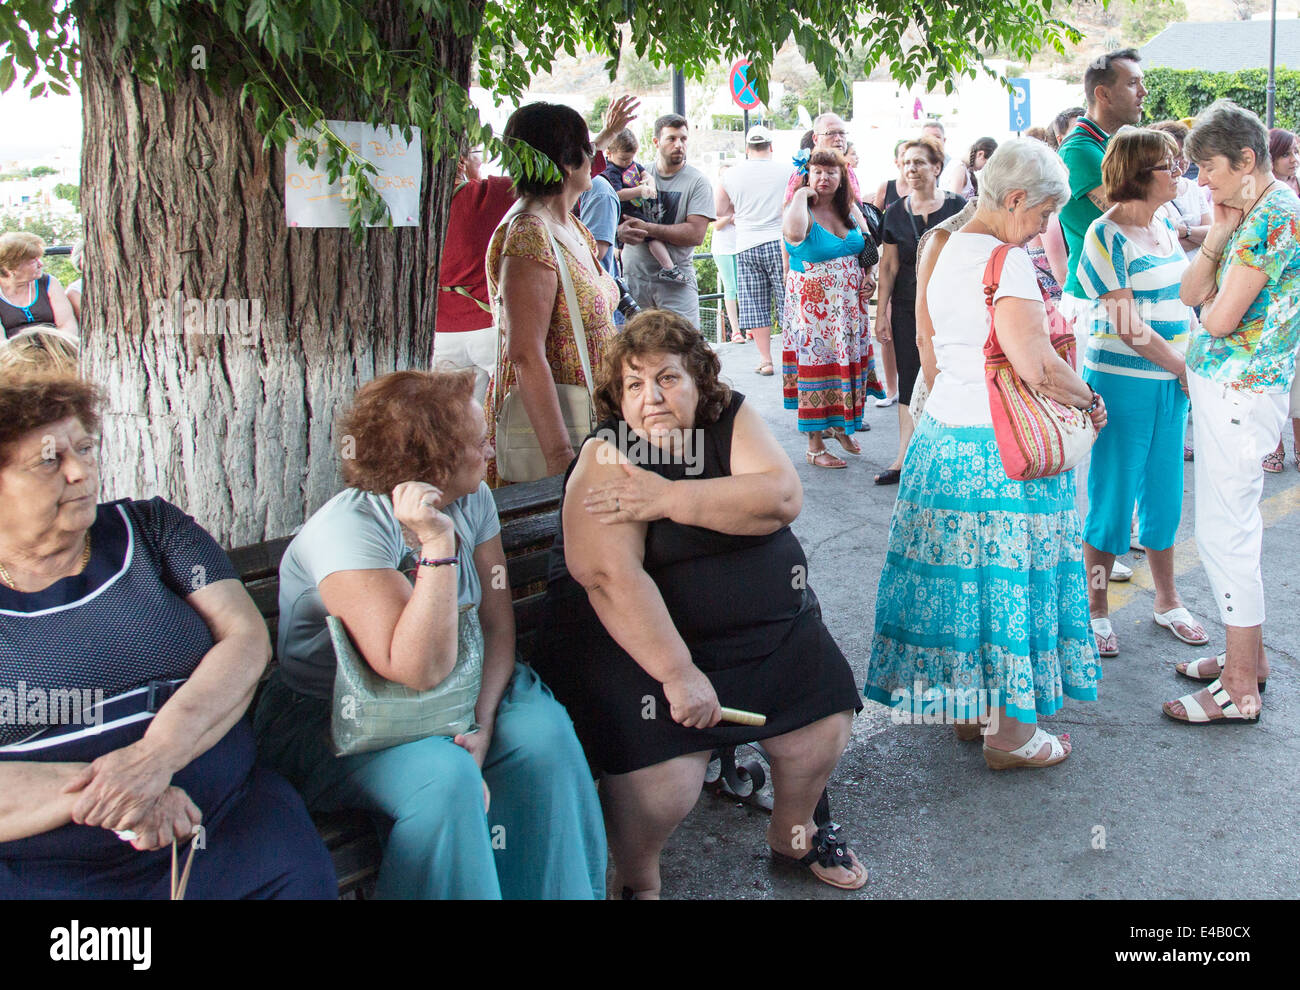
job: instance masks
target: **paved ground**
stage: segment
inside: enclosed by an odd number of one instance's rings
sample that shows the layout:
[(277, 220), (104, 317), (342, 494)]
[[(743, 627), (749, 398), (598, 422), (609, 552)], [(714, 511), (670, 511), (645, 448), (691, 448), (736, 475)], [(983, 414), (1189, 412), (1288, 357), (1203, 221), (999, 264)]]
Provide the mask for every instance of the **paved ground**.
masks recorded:
[[(1122, 655), (1106, 662), (1100, 701), (1070, 703), (1044, 726), (1071, 734), (1075, 754), (1057, 768), (996, 773), (986, 769), (977, 743), (957, 743), (949, 727), (894, 725), (884, 707), (870, 703), (855, 721), (853, 737), (830, 782), (833, 812), (872, 874), (866, 888), (852, 895), (768, 865), (764, 837), (767, 814), (723, 797), (705, 796), (672, 839), (663, 860), (663, 894), (671, 898), (763, 897), (768, 898), (1067, 898), (1300, 897), (1300, 859), (1295, 852), (1295, 786), (1298, 773), (1296, 658), (1299, 654), (1300, 477), (1289, 460), (1286, 473), (1266, 476), (1264, 569), (1270, 615), (1264, 638), (1274, 670), (1260, 725), (1196, 728), (1174, 724), (1161, 714), (1160, 702), (1184, 693), (1192, 683), (1174, 674), (1173, 663), (1221, 650), (1224, 635), (1195, 546), (1191, 522), (1192, 465), (1186, 465), (1184, 519), (1179, 535), (1178, 582), (1185, 601), (1212, 634), (1211, 648), (1185, 647), (1151, 622), (1153, 591), (1142, 553), (1123, 558), (1136, 570), (1133, 583), (1112, 590), (1112, 615)], [(756, 377), (754, 346), (722, 345), (724, 376), (757, 407), (790, 455), (804, 484), (804, 509), (794, 526), (810, 560), (810, 581), (823, 604), (825, 619), (861, 682), (868, 661), (876, 591), (896, 488), (875, 488), (871, 478), (893, 458), (897, 441), (897, 408), (869, 409), (871, 432), (860, 437), (865, 452), (841, 472), (812, 468), (802, 458), (806, 444), (781, 406), (779, 378)], [(1085, 509), (1083, 474), (1079, 475), (1080, 509)]]

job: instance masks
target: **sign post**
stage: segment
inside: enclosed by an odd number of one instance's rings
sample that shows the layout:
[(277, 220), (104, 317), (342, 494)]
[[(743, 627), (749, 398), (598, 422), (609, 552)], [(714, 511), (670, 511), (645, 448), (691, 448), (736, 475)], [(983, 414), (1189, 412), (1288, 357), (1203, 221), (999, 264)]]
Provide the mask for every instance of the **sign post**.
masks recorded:
[(743, 128), (747, 135), (749, 128), (749, 111), (760, 106), (760, 101), (752, 83), (752, 67), (749, 59), (743, 58), (733, 63), (729, 72), (729, 83), (732, 99), (743, 110)]
[(1017, 132), (1017, 136), (1028, 127), (1031, 118), (1030, 89), (1030, 80), (1026, 78), (1009, 78), (1008, 82), (1014, 87), (1009, 96), (1009, 129)]

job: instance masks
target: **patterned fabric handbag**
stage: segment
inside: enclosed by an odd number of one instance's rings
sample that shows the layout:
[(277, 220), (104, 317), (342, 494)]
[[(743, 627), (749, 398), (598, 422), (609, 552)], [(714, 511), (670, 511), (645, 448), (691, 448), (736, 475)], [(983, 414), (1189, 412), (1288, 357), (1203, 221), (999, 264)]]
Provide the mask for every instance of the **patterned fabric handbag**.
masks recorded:
[[(1027, 480), (1055, 475), (1071, 469), (1085, 457), (1097, 436), (1090, 415), (1081, 409), (1061, 403), (1031, 388), (1016, 373), (1000, 346), (995, 325), (993, 300), (998, 288), (1006, 257), (1013, 245), (1001, 244), (993, 253), (986, 267), (983, 280), (989, 321), (989, 334), (984, 348), (986, 381), (997, 446), (1006, 476), (1014, 480)], [(1075, 338), (1057, 310), (1047, 305), (1047, 326), (1054, 349), (1072, 368), (1075, 364)]]
[(341, 756), (374, 751), (436, 735), (452, 736), (477, 730), (474, 717), (482, 676), (484, 640), (475, 604), (458, 608), (458, 653), (454, 668), (443, 681), (428, 691), (418, 691), (379, 676), (358, 652), (340, 619), (327, 615), (326, 619), (337, 663), (332, 697), (331, 733), (334, 755)]

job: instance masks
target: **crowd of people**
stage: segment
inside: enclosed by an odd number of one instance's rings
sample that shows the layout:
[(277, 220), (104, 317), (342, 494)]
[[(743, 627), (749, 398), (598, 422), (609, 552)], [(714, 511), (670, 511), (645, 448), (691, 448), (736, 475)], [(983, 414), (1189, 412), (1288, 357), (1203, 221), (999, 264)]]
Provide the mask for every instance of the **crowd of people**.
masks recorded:
[[(388, 373), (356, 391), (337, 426), (356, 446), (339, 464), (344, 486), (296, 532), (282, 559), (275, 672), (258, 690), (272, 652), (265, 624), (222, 549), (184, 510), (162, 499), (98, 501), (100, 391), (76, 375), (76, 303), (40, 268), (44, 245), (29, 235), (0, 236), (0, 667), (4, 680), (102, 696), (98, 726), (0, 724), (0, 896), (164, 896), (174, 848), (201, 826), (215, 833), (189, 891), (201, 897), (335, 897), (335, 876), (309, 813), (360, 808), (385, 825), (376, 894), (389, 898), (605, 898), (608, 859), (623, 899), (659, 897), (661, 851), (694, 804), (714, 749), (761, 739), (771, 760), (775, 802), (766, 837), (774, 860), (848, 891), (867, 883), (867, 868), (838, 829), (814, 814), (865, 700), (893, 707), (937, 697), (959, 739), (979, 742), (990, 769), (1053, 767), (1071, 756), (1071, 741), (1040, 726), (1069, 700), (1097, 700), (1104, 658), (1120, 653), (1107, 598), (1118, 554), (1145, 547), (1155, 589), (1153, 620), (1185, 645), (1208, 645), (1212, 634), (1182, 603), (1174, 577), (1188, 411), (1193, 409), (1196, 540), (1226, 635), (1225, 650), (1175, 668), (1206, 687), (1162, 704), (1167, 717), (1186, 724), (1256, 723), (1266, 680), (1260, 495), (1287, 417), (1296, 418), (1295, 360), (1300, 341), (1300, 224), (1295, 137), (1222, 100), (1190, 121), (1139, 127), (1145, 91), (1136, 51), (1103, 55), (1084, 74), (1086, 107), (1066, 111), (1040, 133), (948, 155), (938, 121), (894, 149), (899, 172), (864, 199), (840, 117), (820, 115), (792, 163), (778, 161), (762, 125), (745, 134), (746, 156), (713, 185), (687, 162), (689, 122), (672, 114), (653, 122), (653, 158), (638, 162), (634, 100), (616, 100), (596, 136), (574, 109), (537, 102), (515, 111), (504, 134), (550, 158), (558, 174), (484, 178), (472, 152), (462, 159), (442, 263), (433, 370)], [(692, 254), (714, 223), (721, 276), (735, 299), (732, 340), (755, 340), (760, 378), (775, 374), (772, 336), (779, 333), (783, 402), (807, 440), (807, 466), (843, 470), (861, 451), (867, 401), (898, 405), (900, 447), (876, 485), (897, 485), (863, 685), (823, 621), (792, 524), (804, 507), (800, 474), (752, 403), (720, 377), (718, 349), (702, 338)], [(524, 411), (537, 475), (565, 477), (538, 647), (520, 658), (493, 488), (518, 479), (498, 471), (498, 411), (510, 400)], [(994, 345), (1019, 386), (1091, 438), (1087, 516), (1079, 518), (1073, 468), (1015, 469), (985, 363)], [(355, 667), (390, 697), (431, 705), (438, 718), (412, 737), (379, 719), (364, 744), (342, 743), (340, 678)]]

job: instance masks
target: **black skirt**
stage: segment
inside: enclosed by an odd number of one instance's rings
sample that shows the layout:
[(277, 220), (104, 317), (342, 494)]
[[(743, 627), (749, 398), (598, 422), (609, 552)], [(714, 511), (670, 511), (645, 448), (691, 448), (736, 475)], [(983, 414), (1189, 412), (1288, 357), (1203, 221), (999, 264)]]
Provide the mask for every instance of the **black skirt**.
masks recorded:
[[(787, 526), (767, 536), (735, 536), (660, 519), (647, 527), (645, 566), (696, 666), (708, 676), (722, 705), (767, 715), (763, 728), (722, 723), (710, 729), (685, 728), (673, 721), (661, 686), (605, 630), (584, 592), (564, 568), (562, 525), (553, 550), (541, 644), (533, 664), (571, 716), (590, 760), (604, 773), (625, 773), (687, 754), (782, 735), (839, 712), (861, 710), (862, 702), (849, 664), (823, 624), (807, 584), (807, 560), (797, 539)], [(731, 430), (743, 396), (736, 394), (718, 422), (704, 429), (702, 478), (729, 475)], [(682, 464), (643, 465), (673, 480), (686, 476)], [(615, 422), (600, 426), (622, 436)]]

